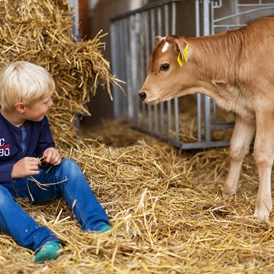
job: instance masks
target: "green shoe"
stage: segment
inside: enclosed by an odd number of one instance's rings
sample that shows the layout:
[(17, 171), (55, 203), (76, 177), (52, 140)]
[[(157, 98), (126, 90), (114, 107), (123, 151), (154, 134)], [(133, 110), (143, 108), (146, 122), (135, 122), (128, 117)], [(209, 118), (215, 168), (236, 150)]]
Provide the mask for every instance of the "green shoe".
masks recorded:
[(36, 254), (34, 260), (35, 263), (41, 263), (48, 260), (55, 260), (62, 252), (62, 248), (59, 242), (46, 242)]
[(107, 225), (103, 226), (98, 230), (98, 233), (104, 233), (109, 231), (113, 228), (111, 226)]

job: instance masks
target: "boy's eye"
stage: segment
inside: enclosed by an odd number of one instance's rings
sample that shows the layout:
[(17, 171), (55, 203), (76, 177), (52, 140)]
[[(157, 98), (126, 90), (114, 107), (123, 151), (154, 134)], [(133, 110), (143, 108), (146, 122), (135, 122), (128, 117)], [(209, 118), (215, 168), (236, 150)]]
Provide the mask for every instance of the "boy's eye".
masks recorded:
[(49, 104), (51, 99), (47, 99), (49, 100), (43, 102), (44, 105), (48, 105)]

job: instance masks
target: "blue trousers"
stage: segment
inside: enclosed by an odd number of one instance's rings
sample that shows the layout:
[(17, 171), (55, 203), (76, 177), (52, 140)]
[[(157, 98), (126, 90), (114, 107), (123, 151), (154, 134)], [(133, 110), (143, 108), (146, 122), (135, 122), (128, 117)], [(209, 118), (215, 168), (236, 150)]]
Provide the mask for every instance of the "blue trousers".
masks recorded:
[(90, 188), (80, 168), (74, 160), (70, 159), (63, 159), (61, 164), (50, 169), (41, 168), (39, 175), (32, 176), (42, 185), (43, 190), (34, 182), (26, 178), (17, 179), (12, 182), (0, 184), (0, 228), (13, 237), (19, 245), (25, 247), (34, 251), (38, 249), (45, 243), (49, 241), (61, 242), (47, 227), (39, 226), (16, 202), (13, 198), (27, 198), (31, 200), (33, 204), (41, 204), (58, 198), (63, 196), (74, 213), (83, 230), (98, 231), (104, 225), (109, 224), (109, 220), (107, 215)]

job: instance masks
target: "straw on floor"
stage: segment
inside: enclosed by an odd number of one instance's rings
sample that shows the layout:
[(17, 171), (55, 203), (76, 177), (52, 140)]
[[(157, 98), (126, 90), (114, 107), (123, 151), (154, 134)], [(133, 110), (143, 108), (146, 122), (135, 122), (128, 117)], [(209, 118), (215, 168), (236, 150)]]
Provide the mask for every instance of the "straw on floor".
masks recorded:
[[(33, 255), (31, 251), (21, 248), (7, 235), (1, 234), (0, 264), (5, 273), (92, 273), (123, 273), (272, 273), (274, 269), (273, 256), (274, 237), (273, 228), (273, 220), (266, 222), (256, 221), (252, 216), (257, 188), (257, 175), (251, 154), (244, 164), (237, 197), (225, 200), (221, 197), (220, 192), (228, 167), (228, 153), (226, 148), (214, 149), (198, 152), (181, 152), (166, 144), (130, 129), (125, 123), (111, 122), (107, 124), (109, 130), (107, 138), (119, 127), (123, 134), (123, 142), (114, 146), (103, 144), (89, 137), (74, 149), (62, 151), (64, 156), (74, 158), (83, 169), (92, 189), (108, 213), (113, 227), (112, 231), (102, 235), (96, 235), (83, 232), (65, 202), (62, 200), (39, 206), (30, 206), (28, 202), (23, 200), (19, 201), (22, 207), (41, 224), (47, 226), (65, 242), (64, 254), (55, 261), (50, 261), (41, 266), (32, 263)], [(98, 129), (99, 135), (104, 138), (102, 127)]]

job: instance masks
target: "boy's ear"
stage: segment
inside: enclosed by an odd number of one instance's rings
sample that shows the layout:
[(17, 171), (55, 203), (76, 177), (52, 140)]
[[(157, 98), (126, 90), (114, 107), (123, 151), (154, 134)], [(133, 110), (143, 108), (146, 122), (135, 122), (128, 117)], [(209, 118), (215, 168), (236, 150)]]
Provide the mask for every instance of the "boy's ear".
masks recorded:
[(25, 107), (23, 103), (21, 102), (17, 103), (15, 106), (16, 110), (20, 113), (24, 113), (25, 111)]

